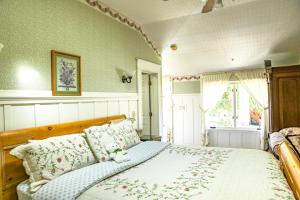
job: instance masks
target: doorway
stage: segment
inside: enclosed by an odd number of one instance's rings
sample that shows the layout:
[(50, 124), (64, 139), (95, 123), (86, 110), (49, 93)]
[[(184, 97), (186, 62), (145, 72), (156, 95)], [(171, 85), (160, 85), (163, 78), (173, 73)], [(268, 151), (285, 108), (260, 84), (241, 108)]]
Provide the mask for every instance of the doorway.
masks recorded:
[[(138, 98), (138, 128), (142, 130), (142, 134), (150, 136), (150, 132), (152, 136), (162, 136), (162, 141), (166, 141), (163, 133), (162, 112), (162, 88), (161, 80), (162, 82), (161, 76), (162, 70), (160, 65), (147, 61), (141, 59), (137, 59), (137, 76)], [(149, 88), (149, 74), (150, 76), (150, 80), (151, 84)], [(147, 101), (149, 103), (143, 103)], [(151, 122), (150, 119), (150, 114), (151, 116)], [(151, 126), (151, 131), (149, 130)]]
[(142, 94), (143, 124), (143, 134), (148, 136), (149, 134), (150, 138), (154, 136), (159, 136), (159, 101), (158, 80), (158, 74), (154, 73), (142, 73)]

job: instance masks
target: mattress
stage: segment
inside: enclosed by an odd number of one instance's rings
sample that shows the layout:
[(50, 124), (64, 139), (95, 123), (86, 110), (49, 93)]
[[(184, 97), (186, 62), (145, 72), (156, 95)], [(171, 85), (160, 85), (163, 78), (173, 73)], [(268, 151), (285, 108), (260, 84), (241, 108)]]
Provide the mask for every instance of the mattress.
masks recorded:
[[(98, 178), (88, 184), (80, 179), (80, 173), (84, 176), (89, 177), (88, 169), (83, 169), (82, 174), (79, 169), (72, 175), (63, 176), (56, 179), (52, 185), (48, 183), (38, 191), (32, 199), (51, 200), (51, 199), (106, 200), (118, 200), (122, 199), (126, 200), (143, 199), (147, 200), (158, 199), (182, 199), (191, 200), (195, 199), (212, 200), (254, 200), (291, 200), (295, 199), (279, 166), (277, 161), (272, 154), (260, 150), (244, 149), (216, 148), (207, 147), (199, 148), (171, 145), (166, 145), (166, 148), (160, 148), (159, 152), (147, 157), (143, 162), (133, 164), (128, 167), (122, 166), (122, 170), (119, 171), (114, 169), (112, 174), (103, 178)], [(142, 143), (128, 151), (129, 155), (134, 159), (139, 156), (143, 157), (156, 149), (156, 144), (150, 148), (144, 146), (148, 143)], [(107, 165), (103, 171), (110, 171), (107, 162), (96, 166), (92, 166), (90, 170), (96, 170), (90, 174), (95, 174), (101, 165)], [(71, 185), (76, 185), (77, 189), (70, 191)], [(65, 183), (67, 190), (60, 189)], [(60, 192), (62, 196), (53, 196)], [(76, 176), (78, 176), (78, 182), (76, 183)], [(80, 184), (85, 186), (78, 186)]]

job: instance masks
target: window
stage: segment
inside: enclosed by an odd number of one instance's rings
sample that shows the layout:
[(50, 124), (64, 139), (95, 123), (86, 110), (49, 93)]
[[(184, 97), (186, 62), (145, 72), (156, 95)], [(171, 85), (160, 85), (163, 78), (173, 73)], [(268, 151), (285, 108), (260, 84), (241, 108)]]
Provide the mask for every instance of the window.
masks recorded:
[(220, 100), (218, 100), (214, 107), (207, 112), (207, 118), (208, 127), (214, 128), (215, 127), (240, 128), (260, 128), (262, 120), (263, 113), (263, 109), (251, 95), (238, 83), (234, 82), (229, 84), (228, 85)]

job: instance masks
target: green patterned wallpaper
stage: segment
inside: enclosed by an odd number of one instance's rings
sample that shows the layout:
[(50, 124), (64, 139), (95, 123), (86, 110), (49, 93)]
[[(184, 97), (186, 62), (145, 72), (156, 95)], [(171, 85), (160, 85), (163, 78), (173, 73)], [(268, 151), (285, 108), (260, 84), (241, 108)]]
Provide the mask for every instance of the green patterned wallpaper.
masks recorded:
[(178, 82), (174, 82), (173, 85), (173, 93), (176, 94), (191, 94), (200, 93), (200, 81), (182, 81)]
[(136, 69), (136, 58), (141, 58), (156, 63), (160, 64), (160, 60), (139, 34), (135, 31), (105, 15), (75, 0), (0, 0), (0, 42), (5, 46), (0, 54), (0, 90), (28, 89), (33, 90), (51, 90), (51, 62), (50, 51), (53, 49), (70, 53), (80, 55), (82, 60), (82, 81), (83, 91), (94, 92), (137, 92), (136, 77), (131, 84), (122, 84), (118, 71), (125, 69), (131, 71)]

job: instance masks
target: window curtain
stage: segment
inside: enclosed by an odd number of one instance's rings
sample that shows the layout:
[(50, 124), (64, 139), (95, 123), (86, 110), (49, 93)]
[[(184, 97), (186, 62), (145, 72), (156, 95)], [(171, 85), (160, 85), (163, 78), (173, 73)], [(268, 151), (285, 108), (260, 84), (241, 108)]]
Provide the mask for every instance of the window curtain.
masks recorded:
[(268, 90), (267, 81), (265, 75), (265, 70), (263, 69), (259, 69), (257, 70), (253, 70), (236, 72), (235, 74), (238, 79), (239, 79), (240, 83), (252, 97), (256, 100), (258, 104), (264, 108), (264, 116), (262, 124), (261, 143), (261, 149), (262, 149), (266, 150), (268, 146), (267, 136), (269, 131), (269, 119), (268, 96)]
[(208, 111), (213, 108), (216, 104), (222, 97), (223, 93), (225, 92), (229, 82), (231, 75), (231, 73), (219, 73), (215, 74), (212, 74), (202, 75), (200, 79), (201, 89), (201, 108), (202, 112), (201, 117), (201, 143), (205, 146), (207, 146), (209, 142), (208, 139), (208, 128), (206, 124), (206, 117), (207, 111)]

